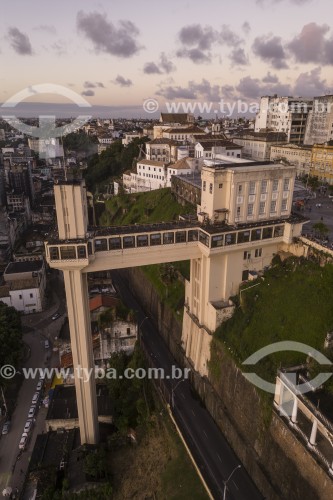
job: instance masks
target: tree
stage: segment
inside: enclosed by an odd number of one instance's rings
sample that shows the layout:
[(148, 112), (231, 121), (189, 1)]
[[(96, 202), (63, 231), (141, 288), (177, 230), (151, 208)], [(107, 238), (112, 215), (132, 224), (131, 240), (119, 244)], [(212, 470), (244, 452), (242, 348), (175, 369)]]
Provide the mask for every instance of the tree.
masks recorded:
[(21, 320), (20, 314), (14, 308), (0, 302), (0, 343), (1, 347), (0, 352), (0, 366), (7, 365), (17, 366), (21, 358), (23, 347), (22, 335)]
[(314, 192), (319, 186), (319, 181), (318, 177), (314, 176), (309, 176), (307, 180), (307, 184)]
[(96, 479), (100, 479), (105, 477), (107, 472), (107, 468), (106, 453), (104, 448), (99, 448), (88, 453), (85, 458), (84, 465), (84, 472), (88, 475)]
[(313, 228), (317, 234), (318, 234), (322, 237), (327, 236), (327, 235), (329, 232), (329, 228), (322, 222), (318, 222), (313, 225)]

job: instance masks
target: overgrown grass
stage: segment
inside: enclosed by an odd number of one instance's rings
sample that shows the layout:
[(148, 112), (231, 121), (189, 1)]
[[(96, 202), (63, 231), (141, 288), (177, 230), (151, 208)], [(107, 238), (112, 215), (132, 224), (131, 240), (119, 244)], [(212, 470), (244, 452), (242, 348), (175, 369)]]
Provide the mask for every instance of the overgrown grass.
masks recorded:
[(148, 192), (132, 194), (125, 194), (117, 196), (106, 202), (105, 207), (105, 211), (100, 220), (100, 225), (124, 225), (138, 223), (146, 223), (165, 222), (177, 220), (179, 215), (190, 213), (195, 213), (195, 207), (189, 204), (183, 205), (178, 204), (172, 195), (170, 188), (159, 189)]
[[(330, 353), (324, 350), (324, 340), (327, 332), (333, 330), (333, 265), (329, 264), (322, 268), (316, 263), (302, 259), (292, 258), (274, 266), (255, 282), (242, 286), (241, 305), (237, 307), (235, 313), (231, 319), (221, 325), (214, 334), (214, 344), (217, 349), (220, 343), (224, 343), (229, 352), (244, 371), (254, 371), (267, 380), (273, 382), (278, 368), (304, 363), (307, 356), (299, 352), (285, 351), (273, 354), (265, 358), (255, 366), (251, 366), (250, 370), (241, 364), (246, 358), (261, 348), (279, 341), (297, 341), (323, 352), (326, 356), (330, 357)], [(212, 373), (218, 375), (217, 368), (213, 362)], [(332, 390), (332, 383), (327, 386)], [(213, 359), (218, 360), (217, 354)], [(248, 287), (253, 285), (258, 285), (252, 288)]]
[[(191, 213), (195, 213), (195, 208), (189, 204), (183, 206), (177, 203), (172, 194), (170, 188), (165, 188), (144, 193), (130, 194), (126, 194), (115, 197), (107, 201), (105, 206), (105, 210), (100, 219), (101, 225), (123, 225), (163, 222), (169, 222), (174, 220), (178, 220), (179, 215)], [(161, 279), (162, 269), (162, 265), (150, 265), (142, 268), (145, 273), (153, 284), (162, 301), (166, 303), (175, 312), (177, 320), (182, 321), (184, 298), (185, 293), (184, 284), (180, 278), (167, 283)], [(184, 278), (189, 279), (190, 273), (190, 261), (172, 263), (173, 266)]]

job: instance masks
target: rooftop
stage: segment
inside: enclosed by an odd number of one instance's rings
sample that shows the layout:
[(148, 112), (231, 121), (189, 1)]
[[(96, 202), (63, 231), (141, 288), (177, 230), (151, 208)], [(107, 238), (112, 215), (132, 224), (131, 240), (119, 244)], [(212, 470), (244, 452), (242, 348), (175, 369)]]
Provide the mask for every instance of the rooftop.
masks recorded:
[[(71, 419), (78, 419), (78, 414), (76, 398), (75, 386), (56, 385), (50, 404), (46, 418), (46, 420)], [(96, 385), (97, 401), (98, 415), (109, 416), (112, 414), (111, 398), (109, 397), (107, 386), (98, 384), (100, 385)]]
[(161, 113), (160, 120), (161, 122), (166, 123), (189, 123), (189, 119), (188, 119), (190, 115), (186, 113)]
[(98, 294), (89, 299), (89, 307), (91, 312), (101, 307), (106, 307), (108, 308), (116, 306), (119, 303), (119, 299), (116, 298), (109, 295), (102, 294)]
[(15, 262), (9, 263), (7, 267), (6, 266), (5, 274), (7, 275), (11, 274), (26, 273), (33, 272), (37, 272), (42, 270), (44, 264), (42, 260), (27, 261)]
[(137, 161), (137, 164), (151, 165), (154, 166), (163, 167), (167, 164), (164, 162), (154, 160), (142, 159)]

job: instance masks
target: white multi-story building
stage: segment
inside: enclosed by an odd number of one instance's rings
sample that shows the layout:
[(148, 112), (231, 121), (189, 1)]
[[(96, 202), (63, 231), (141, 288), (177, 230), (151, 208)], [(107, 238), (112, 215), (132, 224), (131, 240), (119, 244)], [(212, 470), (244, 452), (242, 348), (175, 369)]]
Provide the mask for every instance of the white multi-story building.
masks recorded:
[(313, 107), (309, 114), (306, 129), (304, 143), (308, 145), (321, 144), (333, 140), (333, 95), (324, 95), (326, 96), (315, 97)]
[(308, 114), (312, 108), (313, 103), (313, 99), (304, 99), (300, 97), (281, 97), (275, 95), (261, 97), (259, 110), (256, 116), (255, 127), (255, 132), (270, 130), (277, 132), (283, 132), (287, 134), (287, 141), (291, 143), (303, 144)]
[(279, 161), (281, 160), (287, 163), (296, 167), (296, 174), (299, 176), (305, 175), (310, 173), (311, 166), (312, 150), (311, 146), (299, 146), (295, 144), (286, 144), (282, 145), (272, 145), (270, 151), (270, 161)]
[(218, 159), (219, 155), (237, 158), (241, 158), (242, 152), (242, 146), (236, 144), (231, 141), (224, 139), (215, 138), (210, 139), (202, 138), (204, 139), (199, 139), (195, 146), (195, 158), (214, 159)]
[(177, 142), (170, 139), (161, 138), (159, 139), (155, 139), (151, 141), (146, 143), (146, 155), (147, 159), (167, 163), (174, 163), (177, 159), (177, 149), (179, 145)]
[(242, 157), (259, 161), (270, 160), (271, 146), (287, 142), (287, 137), (285, 133), (275, 132), (260, 132), (248, 131), (235, 136), (232, 139), (235, 144), (242, 146)]
[(0, 292), (1, 297), (1, 301), (21, 312), (27, 314), (42, 311), (44, 303), (46, 280), (45, 266), (43, 260), (36, 260), (32, 261), (22, 261), (9, 263), (5, 270), (3, 277), (5, 284)]
[(199, 218), (217, 221), (223, 220), (230, 224), (250, 223), (263, 220), (277, 219), (290, 215), (295, 173), (295, 167), (282, 164), (277, 164), (262, 162), (244, 163), (234, 164), (224, 164), (212, 166), (203, 166), (201, 173), (202, 185), (201, 204)]

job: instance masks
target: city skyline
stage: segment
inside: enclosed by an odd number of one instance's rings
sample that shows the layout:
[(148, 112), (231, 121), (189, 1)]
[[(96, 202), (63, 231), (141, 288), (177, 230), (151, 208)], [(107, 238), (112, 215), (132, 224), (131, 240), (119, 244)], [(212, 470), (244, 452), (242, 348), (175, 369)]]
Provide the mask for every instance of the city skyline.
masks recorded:
[[(333, 87), (333, 82), (330, 71), (333, 64), (333, 32), (326, 23), (325, 7), (329, 7), (328, 0), (317, 2), (310, 0), (258, 0), (250, 5), (238, 0), (230, 4), (209, 0), (203, 5), (182, 0), (174, 4), (160, 4), (147, 0), (140, 4), (131, 0), (124, 4), (110, 5), (106, 2), (73, 1), (69, 3), (61, 0), (55, 4), (35, 0), (34, 7), (19, 0), (4, 7), (4, 15), (1, 21), (0, 60), (4, 70), (0, 79), (0, 102), (4, 102), (21, 89), (42, 83), (51, 83), (65, 86), (82, 95), (93, 107), (108, 106), (119, 110), (118, 115), (125, 109), (139, 114), (145, 99), (156, 98), (162, 107), (165, 102), (182, 101), (229, 102), (241, 99), (251, 102), (266, 94), (313, 96), (329, 93)], [(38, 96), (38, 101), (55, 102), (54, 96)]]

